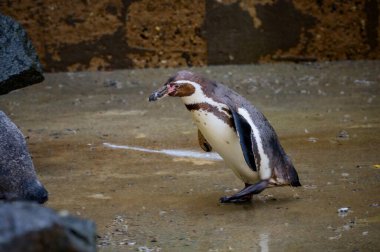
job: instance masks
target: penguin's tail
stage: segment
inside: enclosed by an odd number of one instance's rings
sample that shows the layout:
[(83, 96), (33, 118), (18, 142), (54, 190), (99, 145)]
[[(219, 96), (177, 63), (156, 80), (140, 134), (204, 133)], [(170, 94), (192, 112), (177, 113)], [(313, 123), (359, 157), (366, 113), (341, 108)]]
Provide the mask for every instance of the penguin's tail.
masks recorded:
[(294, 167), (292, 166), (290, 170), (291, 170), (290, 179), (291, 177), (290, 185), (293, 187), (297, 187), (302, 186), (299, 180), (298, 175)]
[(285, 159), (288, 178), (291, 186), (293, 187), (297, 187), (302, 186), (299, 180), (298, 174), (295, 168), (292, 163), (291, 159), (286, 155)]
[(284, 153), (280, 159), (278, 159), (278, 163), (274, 166), (274, 173), (272, 179), (271, 178), (272, 185), (278, 186), (282, 186), (289, 185), (293, 187), (297, 187), (302, 185), (301, 184), (299, 180), (298, 174), (292, 163), (291, 159)]

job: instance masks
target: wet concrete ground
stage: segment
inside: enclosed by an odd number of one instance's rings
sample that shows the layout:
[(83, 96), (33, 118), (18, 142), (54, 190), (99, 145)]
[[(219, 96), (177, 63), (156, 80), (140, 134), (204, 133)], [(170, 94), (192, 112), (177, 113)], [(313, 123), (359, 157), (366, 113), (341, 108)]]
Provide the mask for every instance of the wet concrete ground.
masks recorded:
[[(168, 98), (156, 103), (147, 103), (147, 96), (178, 69), (139, 70), (90, 73), (71, 73), (47, 74), (45, 82), (0, 97), (0, 108), (9, 115), (25, 134), (38, 174), (50, 193), (50, 199), (46, 206), (59, 210), (65, 209), (76, 215), (93, 219), (97, 224), (99, 236), (98, 245), (100, 251), (341, 251), (380, 251), (380, 168), (380, 124), (380, 61), (365, 62), (346, 62), (300, 65), (290, 64), (210, 67), (192, 69), (234, 88), (264, 112), (276, 130), (286, 151), (292, 158), (300, 176), (302, 188), (279, 188), (267, 189), (247, 204), (219, 204), (219, 197), (232, 194), (244, 186), (221, 161), (181, 157), (141, 151), (109, 148), (104, 143), (133, 146), (156, 150), (169, 149), (201, 150), (197, 143), (196, 130), (189, 114), (179, 99)], [(339, 214), (338, 209), (348, 207), (348, 214)]]

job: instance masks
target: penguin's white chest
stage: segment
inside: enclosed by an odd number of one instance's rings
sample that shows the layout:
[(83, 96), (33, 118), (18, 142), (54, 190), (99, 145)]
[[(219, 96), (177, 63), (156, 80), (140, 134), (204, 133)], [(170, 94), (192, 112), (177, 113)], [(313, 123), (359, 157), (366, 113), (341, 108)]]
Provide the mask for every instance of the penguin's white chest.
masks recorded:
[(198, 128), (209, 143), (212, 146), (213, 150), (219, 153), (226, 163), (243, 182), (251, 184), (259, 181), (258, 174), (251, 169), (246, 163), (243, 154), (238, 135), (233, 128), (231, 128), (228, 124), (211, 112), (200, 109), (198, 110), (192, 110), (192, 117)]

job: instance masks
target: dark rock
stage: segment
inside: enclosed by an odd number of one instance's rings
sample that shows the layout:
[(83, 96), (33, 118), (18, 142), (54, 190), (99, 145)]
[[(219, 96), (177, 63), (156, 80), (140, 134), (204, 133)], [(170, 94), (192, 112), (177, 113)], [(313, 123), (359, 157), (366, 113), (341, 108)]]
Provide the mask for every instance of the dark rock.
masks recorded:
[(337, 139), (344, 140), (348, 140), (350, 137), (348, 132), (344, 130), (341, 130), (337, 135)]
[(96, 229), (95, 225), (92, 221), (80, 219), (69, 215), (58, 215), (52, 210), (33, 203), (24, 202), (0, 203), (0, 251), (6, 251), (11, 252), (15, 251), (26, 252), (31, 251), (35, 252), (44, 251), (78, 251), (82, 252), (91, 251), (96, 251)]
[(48, 193), (38, 179), (30, 156), (26, 144), (24, 137), (15, 124), (0, 110), (0, 199), (11, 200), (30, 200), (42, 203), (48, 200)]
[(123, 85), (122, 84), (121, 82), (116, 80), (106, 79), (103, 84), (105, 88), (106, 87), (109, 87), (119, 89), (121, 89)]
[(8, 93), (13, 90), (25, 87), (43, 81), (44, 79), (38, 57), (31, 42), (22, 26), (11, 18), (0, 14), (0, 90), (0, 95)]

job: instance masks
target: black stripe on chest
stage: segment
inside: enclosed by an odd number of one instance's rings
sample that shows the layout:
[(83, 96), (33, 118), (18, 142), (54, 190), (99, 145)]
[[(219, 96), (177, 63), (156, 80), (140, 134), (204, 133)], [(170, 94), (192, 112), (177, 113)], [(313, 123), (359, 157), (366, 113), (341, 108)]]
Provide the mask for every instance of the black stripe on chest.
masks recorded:
[(207, 103), (196, 103), (194, 104), (185, 104), (186, 107), (189, 111), (200, 110), (209, 112), (213, 114), (229, 126), (235, 130), (235, 126), (233, 121), (231, 113), (228, 109), (224, 108), (222, 108), (224, 112), (221, 111), (216, 107)]

